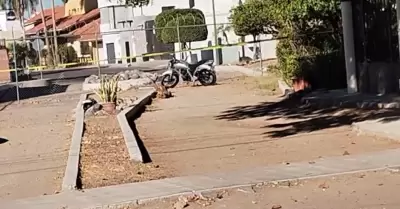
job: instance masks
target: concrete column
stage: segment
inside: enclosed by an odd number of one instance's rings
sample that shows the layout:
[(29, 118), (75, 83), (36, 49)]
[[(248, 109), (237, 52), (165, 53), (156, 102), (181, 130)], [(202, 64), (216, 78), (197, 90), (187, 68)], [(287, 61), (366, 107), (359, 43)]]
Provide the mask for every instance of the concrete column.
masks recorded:
[(347, 81), (347, 89), (348, 93), (354, 93), (358, 92), (358, 88), (357, 81), (355, 53), (354, 41), (353, 20), (352, 9), (352, 5), (351, 0), (341, 0), (342, 25), (343, 27), (344, 50)]

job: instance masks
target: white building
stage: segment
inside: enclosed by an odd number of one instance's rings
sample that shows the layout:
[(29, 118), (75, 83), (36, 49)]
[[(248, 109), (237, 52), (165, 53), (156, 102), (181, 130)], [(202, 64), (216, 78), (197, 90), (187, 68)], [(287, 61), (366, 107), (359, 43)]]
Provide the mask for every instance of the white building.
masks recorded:
[[(213, 21), (213, 13), (212, 0), (150, 0), (150, 4), (141, 8), (126, 7), (118, 0), (98, 0), (101, 16), (101, 24), (100, 29), (105, 47), (104, 56), (108, 58), (108, 63), (125, 63), (131, 61), (124, 58), (147, 53), (169, 51), (173, 51), (173, 46), (161, 45), (155, 39), (153, 30), (143, 30), (154, 27), (154, 22), (155, 16), (167, 9), (188, 8), (192, 7), (203, 11), (206, 18), (206, 23), (209, 24), (208, 29), (208, 40), (191, 43), (191, 48), (197, 48), (210, 46), (215, 44)], [(215, 0), (216, 21), (218, 25), (229, 23), (228, 17), (229, 17), (231, 8), (238, 5), (240, 0)], [(238, 61), (241, 53), (241, 47), (227, 47), (222, 50), (223, 59), (223, 63), (229, 63)], [(275, 58), (275, 54), (276, 42), (263, 42), (263, 58)], [(199, 51), (194, 53), (194, 59), (201, 60), (199, 59), (213, 58), (212, 51)], [(239, 39), (231, 30), (227, 35), (230, 43), (236, 43)], [(252, 57), (253, 53), (250, 46), (245, 48), (246, 56)], [(226, 43), (221, 33), (217, 35), (222, 39), (222, 43)], [(246, 38), (247, 41), (252, 41), (252, 37)]]
[(9, 39), (10, 41), (13, 39), (13, 35), (12, 33), (14, 30), (14, 38), (22, 38), (23, 31), (19, 20), (15, 15), (15, 13), (11, 10), (0, 10), (0, 38), (3, 39)]

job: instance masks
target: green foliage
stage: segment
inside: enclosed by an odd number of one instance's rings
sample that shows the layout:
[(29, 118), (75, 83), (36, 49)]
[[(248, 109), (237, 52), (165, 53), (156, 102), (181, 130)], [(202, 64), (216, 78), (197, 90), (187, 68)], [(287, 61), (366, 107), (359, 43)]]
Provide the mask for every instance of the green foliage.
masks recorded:
[[(178, 42), (177, 29), (177, 23), (180, 27), (180, 38), (182, 43), (186, 42), (190, 42), (206, 40), (208, 33), (207, 27), (205, 25), (205, 17), (201, 10), (195, 9), (171, 9), (173, 10), (168, 10), (161, 13), (156, 17), (155, 22), (156, 32), (156, 36), (158, 40), (164, 43), (174, 43)], [(203, 25), (201, 26), (197, 26), (189, 27), (192, 25)]]
[(250, 0), (232, 9), (230, 19), (232, 23), (236, 35), (240, 36), (244, 36), (251, 35), (255, 38), (257, 36), (261, 34), (272, 34), (276, 33), (275, 26), (275, 22), (271, 14), (271, 5), (273, 4), (268, 1), (260, 0)]
[(100, 88), (95, 91), (96, 93), (100, 98), (102, 102), (111, 102), (115, 103), (117, 100), (117, 95), (119, 90), (118, 83), (119, 78), (117, 77), (109, 78), (105, 76), (102, 76), (100, 82)]
[[(204, 24), (204, 20), (198, 17), (182, 16), (177, 19), (177, 21), (173, 20), (167, 23), (161, 34), (161, 38), (164, 43), (176, 43), (180, 41), (182, 43), (186, 43), (196, 41), (206, 40), (208, 33), (206, 26), (194, 26), (190, 27), (190, 25), (200, 25)], [(178, 34), (177, 25), (186, 27), (179, 27), (179, 41), (178, 38)]]
[[(33, 64), (37, 64), (38, 60), (38, 56), (36, 51), (34, 49), (27, 47), (29, 46), (25, 43), (16, 43), (15, 46), (16, 58), (17, 66), (20, 65), (24, 66), (25, 64), (25, 59), (27, 59), (29, 63)], [(7, 49), (12, 56), (14, 56), (13, 51), (13, 44), (9, 44), (7, 47)], [(11, 61), (13, 61), (14, 57), (10, 57)]]
[(62, 63), (65, 63), (76, 62), (78, 58), (75, 49), (71, 46), (64, 45), (60, 45), (58, 49), (58, 53)]
[[(269, 0), (262, 0), (264, 7), (257, 10), (257, 14), (263, 11), (268, 11), (269, 19), (274, 21), (271, 21), (266, 24), (276, 29), (280, 38), (277, 48), (278, 67), (282, 76), (287, 83), (291, 83), (292, 78), (301, 77), (308, 79), (317, 75), (323, 75), (325, 71), (333, 70), (339, 73), (343, 63), (339, 57), (342, 43), (341, 36), (341, 25), (340, 0), (283, 0), (279, 1)], [(242, 20), (238, 18), (236, 18), (246, 23), (246, 19)], [(249, 12), (242, 12), (248, 16)], [(314, 80), (321, 80), (319, 77)], [(252, 7), (254, 11), (257, 7)]]
[(39, 0), (0, 0), (0, 9), (3, 8), (10, 8), (14, 11), (16, 16), (18, 17), (22, 17), (24, 16), (24, 12), (29, 8), (36, 8), (37, 5)]

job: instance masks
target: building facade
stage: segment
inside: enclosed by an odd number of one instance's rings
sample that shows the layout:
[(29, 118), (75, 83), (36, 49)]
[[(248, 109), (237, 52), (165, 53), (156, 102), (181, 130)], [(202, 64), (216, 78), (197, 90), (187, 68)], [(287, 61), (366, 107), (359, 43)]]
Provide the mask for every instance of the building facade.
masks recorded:
[[(23, 34), (23, 30), (20, 22), (13, 11), (11, 10), (0, 10), (0, 35), (1, 39), (11, 40), (14, 38), (13, 37), (17, 39), (21, 38)], [(13, 34), (14, 31), (14, 36)]]
[[(204, 13), (209, 32), (207, 40), (198, 42), (191, 43), (191, 48), (197, 48), (215, 45), (213, 11), (212, 0), (171, 0), (167, 1), (161, 0), (150, 0), (149, 5), (135, 8), (123, 5), (120, 0), (98, 0), (98, 5), (100, 9), (101, 19), (100, 32), (101, 30), (104, 46), (104, 57), (107, 57), (108, 63), (128, 63), (136, 60), (127, 59), (127, 57), (149, 53), (158, 52), (174, 51), (178, 46), (162, 44), (154, 37), (154, 18), (163, 11), (168, 9), (191, 8), (195, 8), (200, 10)], [(231, 8), (238, 5), (241, 0), (215, 0), (215, 10), (217, 27), (222, 27), (229, 24), (229, 17)], [(243, 53), (248, 57), (252, 57), (254, 52), (251, 46), (247, 46), (242, 49), (242, 47), (228, 47), (220, 50), (221, 53), (222, 63), (231, 63), (239, 60)], [(263, 42), (262, 53), (264, 58), (275, 58), (276, 42)], [(203, 59), (213, 59), (213, 52), (209, 50), (207, 51), (194, 51), (191, 56), (192, 61)], [(222, 34), (218, 34), (220, 44), (224, 44), (227, 42), (236, 43), (238, 38), (231, 29), (231, 31), (226, 31), (227, 39), (226, 41)], [(246, 37), (246, 41), (252, 41), (252, 37)], [(169, 58), (165, 56), (163, 58)]]

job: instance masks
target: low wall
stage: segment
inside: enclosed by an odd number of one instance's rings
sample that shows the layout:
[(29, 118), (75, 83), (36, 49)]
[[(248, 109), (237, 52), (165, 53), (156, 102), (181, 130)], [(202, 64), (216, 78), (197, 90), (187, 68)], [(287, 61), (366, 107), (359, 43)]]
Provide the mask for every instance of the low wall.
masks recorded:
[(136, 128), (132, 126), (134, 126), (133, 121), (138, 118), (143, 111), (146, 105), (149, 104), (156, 93), (155, 90), (151, 89), (142, 97), (135, 101), (132, 107), (124, 110), (117, 116), (120, 127), (124, 137), (129, 154), (131, 160), (146, 163), (149, 159), (148, 154), (143, 145), (143, 143), (139, 137)]

